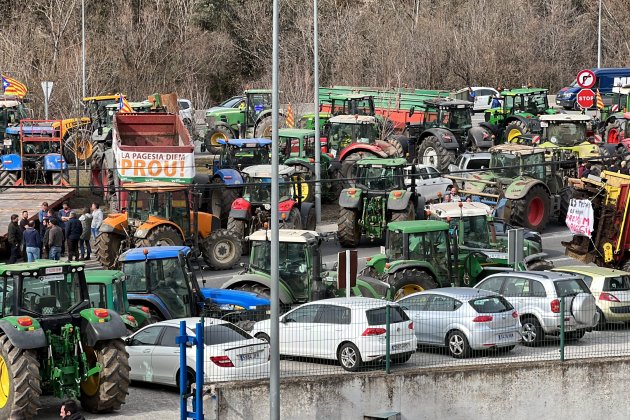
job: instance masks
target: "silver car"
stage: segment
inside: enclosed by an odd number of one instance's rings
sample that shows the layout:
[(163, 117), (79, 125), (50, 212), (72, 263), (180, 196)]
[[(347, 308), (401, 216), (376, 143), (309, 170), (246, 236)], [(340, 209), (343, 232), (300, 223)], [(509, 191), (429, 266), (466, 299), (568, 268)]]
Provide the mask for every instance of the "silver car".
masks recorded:
[[(449, 192), (453, 185), (453, 181), (447, 178), (442, 177), (438, 170), (432, 166), (423, 164), (415, 164), (415, 178), (416, 192), (428, 201), (435, 200)], [(411, 184), (412, 180), (410, 176), (409, 178), (405, 178), (405, 184), (408, 188)], [(410, 166), (406, 168), (406, 174), (410, 174), (412, 167)]]
[(521, 338), (521, 326), (518, 314), (512, 305), (504, 298), (496, 293), (468, 288), (453, 288), (436, 289), (415, 293), (397, 301), (413, 321), (414, 329), (419, 344), (445, 346), (454, 358), (463, 358), (469, 356), (473, 350), (496, 348), (506, 351), (512, 350)]
[(502, 294), (519, 312), (523, 329), (523, 344), (533, 346), (541, 344), (546, 335), (558, 336), (560, 332), (560, 299), (565, 297), (565, 309), (564, 313), (566, 340), (578, 340), (584, 336), (585, 332), (592, 330), (597, 324), (599, 319), (595, 300), (582, 278), (576, 275), (555, 272), (534, 271), (530, 272), (507, 272), (489, 276), (473, 287)]

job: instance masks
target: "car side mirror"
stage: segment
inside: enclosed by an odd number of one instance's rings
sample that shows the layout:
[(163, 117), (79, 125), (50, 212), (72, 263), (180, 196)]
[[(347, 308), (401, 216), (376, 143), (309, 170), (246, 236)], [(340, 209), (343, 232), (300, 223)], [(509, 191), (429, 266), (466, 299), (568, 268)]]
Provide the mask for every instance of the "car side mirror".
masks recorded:
[(126, 337), (124, 340), (125, 345), (131, 345), (133, 340), (132, 337)]
[(287, 319), (286, 317), (282, 317), (281, 319), (280, 317), (280, 322), (284, 324), (287, 323)]

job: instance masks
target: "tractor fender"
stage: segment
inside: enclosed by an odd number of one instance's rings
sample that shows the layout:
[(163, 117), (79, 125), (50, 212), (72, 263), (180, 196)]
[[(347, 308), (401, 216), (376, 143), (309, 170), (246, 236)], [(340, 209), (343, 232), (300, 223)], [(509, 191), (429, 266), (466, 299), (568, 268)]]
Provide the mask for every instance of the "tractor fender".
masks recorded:
[(68, 166), (63, 157), (59, 154), (49, 154), (43, 157), (43, 161), (44, 171), (58, 171), (67, 170)]
[(220, 169), (213, 174), (213, 178), (219, 178), (223, 181), (226, 186), (243, 184), (243, 178), (240, 172), (234, 169)]
[(388, 261), (389, 263), (388, 257), (384, 254), (378, 254), (368, 258), (366, 262), (366, 267), (371, 267), (379, 273), (379, 276), (385, 269), (385, 265)]
[(85, 344), (89, 347), (93, 347), (97, 342), (102, 341), (121, 338), (128, 335), (125, 325), (120, 316), (116, 311), (108, 310), (110, 320), (105, 322), (94, 322), (87, 319), (84, 314), (85, 311), (92, 311), (92, 309), (85, 309), (87, 310), (81, 311), (82, 321), (81, 331), (86, 335)]
[(123, 236), (126, 236), (125, 230), (126, 230), (128, 226), (128, 222), (127, 215), (122, 213), (116, 213), (114, 214), (109, 214), (107, 218), (104, 219), (103, 223), (100, 228), (99, 231), (103, 233), (109, 233), (114, 232), (118, 233)]
[[(13, 345), (18, 348), (27, 350), (28, 349), (44, 348), (48, 346), (46, 336), (42, 328), (37, 328), (32, 331), (20, 331), (5, 318), (5, 319), (0, 320), (0, 330), (7, 336), (11, 343)], [(18, 318), (16, 317), (7, 317), (10, 318)]]
[(300, 206), (300, 211), (303, 229), (307, 229), (307, 222), (309, 211), (314, 208), (314, 203), (310, 202), (302, 202)]
[(548, 254), (543, 252), (539, 252), (541, 253), (532, 254), (523, 258), (523, 262), (526, 266), (533, 262), (537, 261), (546, 260), (550, 257), (549, 256)]
[[(237, 289), (241, 285), (255, 283), (271, 289), (272, 285), (271, 279), (264, 276), (248, 273), (250, 274), (236, 275), (230, 280), (224, 283), (221, 287), (221, 289)], [(280, 303), (289, 305), (295, 302), (293, 298), (285, 287), (281, 283), (279, 290), (279, 297)]]
[(474, 146), (479, 149), (488, 149), (494, 145), (495, 136), (492, 131), (484, 127), (478, 126), (480, 127), (473, 127), (468, 130), (467, 139), (470, 146)]
[(521, 199), (526, 196), (526, 195), (533, 186), (538, 185), (542, 185), (546, 192), (550, 195), (550, 192), (546, 184), (540, 180), (528, 178), (516, 178), (507, 188), (505, 191), (505, 198), (512, 200), (516, 200)]
[(182, 236), (183, 239), (187, 237), (182, 230), (180, 226), (173, 222), (160, 218), (153, 218), (149, 215), (149, 219), (140, 226), (134, 233), (134, 238), (142, 239), (147, 237), (151, 231), (159, 226), (165, 225), (170, 226), (179, 232)]
[(513, 115), (506, 119), (505, 124), (506, 126), (512, 122), (519, 121), (529, 128), (531, 133), (540, 133), (542, 129), (539, 121), (536, 117), (531, 114), (524, 114), (520, 115)]
[(151, 308), (163, 319), (167, 320), (172, 319), (172, 315), (170, 313), (168, 309), (164, 304), (162, 300), (151, 294), (144, 294), (128, 293), (128, 299), (130, 305), (141, 306), (146, 306)]
[(217, 121), (214, 127), (206, 132), (209, 133), (214, 129), (221, 127), (225, 129), (231, 133), (233, 138), (237, 138), (238, 137), (236, 131), (227, 122), (221, 120)]
[(446, 149), (450, 150), (459, 148), (459, 143), (456, 136), (450, 131), (446, 129), (440, 128), (432, 128), (423, 132), (420, 141), (429, 136), (435, 136), (440, 142), (442, 146)]
[[(398, 211), (405, 210), (409, 202), (412, 197), (413, 192), (407, 191), (396, 190), (394, 191), (390, 191), (388, 195), (387, 204), (387, 210)], [(402, 193), (397, 198), (396, 194), (398, 193)]]
[(17, 171), (22, 169), (22, 160), (20, 155), (16, 154), (8, 154), (1, 157), (1, 164), (2, 170), (9, 171)]
[(395, 261), (390, 263), (391, 265), (390, 269), (387, 272), (387, 274), (393, 274), (399, 271), (410, 269), (419, 269), (426, 272), (430, 275), (435, 278), (433, 270), (431, 266), (428, 262), (418, 261), (401, 261), (397, 262)]
[[(373, 145), (360, 143), (354, 143), (342, 150), (338, 157), (339, 161), (343, 161), (349, 154), (362, 151), (367, 152), (374, 155), (378, 157), (386, 158), (389, 156), (382, 148), (377, 145), (378, 143)], [(381, 142), (392, 148), (392, 146), (385, 142)]]
[(252, 210), (252, 206), (250, 202), (242, 198), (237, 198), (232, 204), (230, 209), (229, 216), (236, 219), (244, 219), (248, 220), (251, 218)]
[(295, 158), (290, 158), (286, 160), (283, 164), (287, 166), (301, 166), (305, 168), (310, 172), (314, 174), (315, 172), (315, 166), (308, 160), (310, 159), (302, 158), (293, 157)]
[(362, 201), (362, 191), (358, 189), (354, 189), (355, 193), (350, 195), (349, 190), (353, 189), (344, 189), (341, 193), (339, 199), (339, 206), (343, 208), (360, 208)]

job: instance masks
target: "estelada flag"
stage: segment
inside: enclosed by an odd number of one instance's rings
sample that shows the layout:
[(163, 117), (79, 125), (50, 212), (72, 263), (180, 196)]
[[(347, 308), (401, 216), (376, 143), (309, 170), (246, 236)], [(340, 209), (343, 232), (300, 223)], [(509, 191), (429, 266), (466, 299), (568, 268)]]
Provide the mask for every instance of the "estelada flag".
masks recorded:
[(9, 95), (15, 95), (21, 98), (27, 94), (28, 90), (26, 86), (22, 83), (8, 76), (2, 75), (1, 78), (2, 86), (4, 94)]
[(597, 109), (601, 110), (602, 109), (604, 108), (604, 104), (602, 98), (598, 89), (597, 88), (596, 95), (596, 103)]
[(286, 126), (289, 128), (293, 128), (294, 126), (294, 116), (291, 104), (289, 102), (285, 119)]
[(121, 93), (119, 96), (118, 111), (121, 113), (131, 113), (134, 111), (133, 110), (129, 103), (126, 99)]

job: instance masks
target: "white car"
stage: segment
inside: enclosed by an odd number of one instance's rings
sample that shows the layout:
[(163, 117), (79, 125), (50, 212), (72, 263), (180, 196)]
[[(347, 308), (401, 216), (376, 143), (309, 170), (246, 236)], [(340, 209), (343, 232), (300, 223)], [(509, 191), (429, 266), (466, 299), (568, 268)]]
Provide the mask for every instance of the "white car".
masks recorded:
[[(280, 355), (336, 360), (346, 371), (356, 371), (366, 362), (383, 360), (386, 354), (386, 301), (370, 298), (355, 297), (351, 298), (334, 298), (308, 303), (298, 307), (280, 317)], [(406, 363), (417, 348), (417, 339), (414, 334), (413, 325), (408, 316), (397, 303), (390, 302), (390, 351), (392, 363)], [(252, 333), (258, 338), (268, 341), (270, 332), (270, 320), (255, 323)]]
[[(205, 382), (212, 382), (257, 379), (269, 376), (269, 346), (267, 342), (255, 338), (229, 322), (210, 318), (204, 318), (204, 326), (205, 357), (204, 372)], [(125, 339), (131, 369), (130, 376), (131, 380), (179, 386), (180, 349), (175, 340), (179, 335), (180, 321), (185, 321), (189, 336), (195, 336), (196, 325), (200, 318), (189, 318), (163, 321), (145, 327)], [(193, 382), (196, 366), (196, 349), (190, 348), (187, 352), (188, 381)]]
[[(470, 87), (475, 94), (473, 109), (473, 111), (483, 111), (491, 108), (492, 97), (500, 93), (497, 90), (491, 87)], [(470, 100), (469, 96), (468, 87), (461, 89), (455, 93), (455, 98), (463, 100)]]
[(186, 99), (178, 99), (177, 102), (178, 102), (179, 112), (180, 116), (184, 122), (184, 123), (189, 124), (194, 121), (194, 115), (195, 111), (190, 100)]
[[(448, 192), (453, 185), (453, 181), (447, 178), (442, 177), (439, 171), (432, 166), (423, 164), (415, 164), (416, 178), (415, 177), (416, 188), (416, 192), (425, 198), (426, 201), (435, 200), (438, 198), (438, 193), (443, 195)], [(411, 184), (411, 178), (405, 178), (405, 185), (409, 187)], [(412, 167), (411, 166), (406, 168), (406, 172), (410, 175)]]

